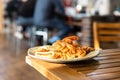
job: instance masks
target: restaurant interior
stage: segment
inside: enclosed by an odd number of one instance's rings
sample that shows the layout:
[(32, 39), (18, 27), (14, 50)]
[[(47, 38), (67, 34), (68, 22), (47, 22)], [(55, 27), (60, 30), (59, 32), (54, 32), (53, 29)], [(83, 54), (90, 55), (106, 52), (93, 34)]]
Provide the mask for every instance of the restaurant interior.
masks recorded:
[[(71, 30), (67, 30), (67, 35), (63, 35), (65, 36), (58, 40), (60, 40), (70, 36), (75, 37), (73, 36), (77, 36), (77, 43), (81, 46), (85, 46), (93, 48), (96, 50), (102, 50), (105, 54), (104, 50), (110, 49), (111, 52), (113, 48), (114, 49), (118, 49), (116, 55), (111, 58), (107, 58), (106, 56), (100, 54), (100, 58), (101, 62), (105, 60), (113, 59), (114, 62), (104, 63), (94, 63), (97, 64), (104, 64), (102, 65), (111, 64), (115, 64), (117, 65), (113, 68), (117, 67), (116, 70), (118, 76), (114, 77), (105, 77), (107, 76), (111, 76), (113, 75), (108, 75), (104, 73), (98, 73), (101, 74), (97, 79), (96, 75), (99, 75), (96, 73), (91, 73), (93, 69), (86, 71), (86, 72), (82, 70), (85, 65), (86, 67), (87, 63), (83, 64), (84, 62), (77, 63), (82, 65), (83, 67), (80, 69), (81, 66), (79, 64), (79, 70), (77, 70), (82, 72), (88, 75), (86, 76), (91, 78), (82, 79), (82, 77), (80, 80), (120, 80), (120, 64), (119, 66), (120, 61), (120, 9), (120, 0), (61, 0), (59, 1), (63, 2), (64, 11), (65, 9), (64, 14), (58, 14), (57, 16), (66, 24), (71, 28)], [(47, 27), (41, 28), (36, 27), (36, 25), (29, 26), (27, 23), (24, 25), (17, 24), (17, 21), (19, 24), (19, 18), (18, 9), (20, 9), (22, 3), (27, 3), (25, 2), (33, 1), (31, 0), (0, 0), (0, 80), (68, 80), (69, 78), (68, 77), (59, 79), (63, 74), (56, 78), (52, 78), (57, 76), (55, 75), (54, 77), (54, 70), (50, 72), (51, 74), (52, 75), (47, 74), (42, 66), (38, 68), (40, 68), (44, 71), (40, 72), (37, 68), (37, 70), (30, 66), (29, 61), (27, 62), (26, 60), (28, 56), (28, 50), (37, 46), (51, 45), (57, 41), (57, 40), (52, 43), (49, 42), (50, 39), (56, 35), (59, 31), (55, 26), (51, 28)], [(103, 66), (98, 67), (99, 65), (95, 66), (94, 67), (94, 72), (96, 68), (97, 66), (100, 70), (107, 67)], [(8, 4), (13, 1), (19, 2), (21, 3)], [(111, 69), (108, 73), (113, 73), (115, 69), (112, 69), (109, 67)], [(80, 79), (73, 78), (69, 80), (78, 80)], [(33, 0), (34, 1), (40, 1), (44, 2), (44, 0)], [(28, 8), (32, 10), (32, 8), (29, 4)], [(37, 3), (34, 6), (34, 13), (35, 11), (36, 5)], [(73, 65), (69, 64), (66, 66), (73, 67), (71, 66)], [(62, 74), (62, 70), (61, 73), (57, 72), (55, 73), (58, 74)], [(41, 17), (38, 13), (37, 17)], [(37, 20), (38, 24), (39, 23), (41, 22)], [(11, 10), (9, 10), (11, 6), (12, 6)], [(16, 7), (16, 10), (12, 8)], [(109, 54), (109, 51), (105, 53)], [(95, 59), (98, 60), (97, 56)], [(107, 74), (107, 69), (105, 70)], [(94, 78), (93, 75), (95, 75), (96, 76)], [(119, 59), (116, 59), (116, 57), (119, 58)], [(28, 13), (26, 14), (29, 14), (29, 10)], [(77, 66), (76, 62), (75, 65)], [(55, 0), (50, 0), (53, 1)], [(53, 65), (55, 64), (54, 62)], [(52, 77), (50, 76), (53, 75)], [(102, 76), (104, 77), (99, 77)]]

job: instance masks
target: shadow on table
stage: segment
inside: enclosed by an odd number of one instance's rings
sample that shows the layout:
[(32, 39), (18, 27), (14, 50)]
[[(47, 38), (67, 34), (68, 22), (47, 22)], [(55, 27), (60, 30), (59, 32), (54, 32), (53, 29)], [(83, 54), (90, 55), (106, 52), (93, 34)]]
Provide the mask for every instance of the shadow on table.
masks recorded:
[(94, 59), (88, 59), (90, 60), (80, 61), (74, 62), (66, 64), (67, 66), (76, 70), (79, 72), (91, 73), (92, 72), (99, 68), (99, 61), (98, 61)]

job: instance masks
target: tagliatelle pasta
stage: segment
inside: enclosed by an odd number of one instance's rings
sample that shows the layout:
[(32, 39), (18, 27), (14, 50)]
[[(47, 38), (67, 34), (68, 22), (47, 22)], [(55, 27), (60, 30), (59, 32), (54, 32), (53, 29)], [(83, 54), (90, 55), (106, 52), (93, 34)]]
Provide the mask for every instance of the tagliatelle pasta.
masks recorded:
[(67, 37), (61, 40), (56, 41), (56, 42), (51, 45), (47, 45), (43, 47), (41, 47), (33, 51), (35, 54), (35, 56), (45, 57), (53, 59), (64, 59), (68, 60), (69, 59), (80, 58), (86, 56), (86, 54), (94, 50), (94, 48), (85, 46), (82, 46), (80, 45), (76, 42), (75, 41), (79, 39), (77, 36), (69, 36), (71, 37)]

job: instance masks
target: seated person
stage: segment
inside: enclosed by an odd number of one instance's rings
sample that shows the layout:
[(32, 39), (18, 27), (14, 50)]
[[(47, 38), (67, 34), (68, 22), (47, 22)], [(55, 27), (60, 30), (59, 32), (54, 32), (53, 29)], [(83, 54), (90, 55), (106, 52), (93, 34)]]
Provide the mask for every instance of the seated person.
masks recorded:
[[(20, 11), (23, 12), (21, 17), (20, 15), (18, 19), (18, 24), (23, 24), (23, 25), (25, 24), (30, 25), (34, 25), (38, 28), (42, 28), (46, 27), (51, 28), (56, 28), (58, 29), (58, 33), (56, 33), (56, 35), (49, 39), (48, 42), (49, 43), (51, 44), (57, 40), (61, 39), (68, 34), (68, 33), (71, 29), (71, 27), (66, 24), (65, 23), (64, 21), (60, 19), (57, 15), (62, 15), (66, 14), (64, 12), (64, 7), (61, 0), (35, 0), (37, 1), (34, 0), (30, 0), (27, 2), (31, 3), (29, 2), (31, 1), (32, 6), (33, 7), (28, 9), (33, 9), (31, 10), (33, 11), (28, 12), (30, 11), (25, 10), (25, 8), (23, 8), (23, 10)], [(23, 15), (24, 12), (26, 12), (26, 16), (25, 14)], [(36, 1), (35, 2), (32, 2), (32, 1)], [(31, 12), (34, 12), (32, 13), (29, 12)], [(30, 13), (30, 16), (29, 14), (28, 16), (29, 13)]]
[(29, 32), (30, 32), (29, 29), (30, 31), (30, 26), (33, 26), (33, 19), (34, 9), (36, 1), (37, 0), (30, 0), (26, 1), (22, 1), (22, 3), (19, 7), (18, 12), (18, 17), (16, 23), (17, 21), (17, 25), (21, 25), (22, 29), (22, 33), (23, 32), (25, 37), (28, 38), (30, 37)]
[(54, 36), (48, 40), (48, 44), (49, 43), (51, 44), (57, 40), (60, 40), (61, 39), (68, 34), (71, 29), (71, 27), (67, 25), (64, 21), (57, 17), (59, 16), (56, 15), (60, 14), (61, 15), (65, 15), (64, 8), (64, 6), (62, 0), (37, 0), (36, 2), (34, 16), (34, 23), (38, 28), (41, 27), (48, 27), (57, 28), (58, 30), (58, 31), (55, 36)]

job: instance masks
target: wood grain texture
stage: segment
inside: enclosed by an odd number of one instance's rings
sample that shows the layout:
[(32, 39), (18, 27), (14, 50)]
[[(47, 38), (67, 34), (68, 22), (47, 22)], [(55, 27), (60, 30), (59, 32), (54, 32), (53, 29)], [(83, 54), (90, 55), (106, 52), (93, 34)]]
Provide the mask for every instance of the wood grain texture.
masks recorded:
[(11, 35), (12, 40), (11, 38), (8, 43), (6, 40), (5, 35), (1, 34), (3, 35), (0, 34), (0, 80), (49, 80), (44, 77), (38, 72), (27, 64), (25, 62), (25, 57), (27, 53), (26, 54), (27, 48), (27, 44), (25, 44), (21, 47), (23, 47), (21, 50), (20, 48), (21, 52), (20, 54), (16, 54), (14, 50), (11, 48), (13, 48), (13, 44), (12, 43), (13, 38)]
[(93, 24), (93, 32), (94, 42), (94, 46), (96, 49), (101, 48), (102, 48), (101, 43), (102, 42), (118, 42), (119, 44), (120, 40), (120, 22), (102, 22), (94, 21)]
[(58, 64), (45, 62), (40, 60), (31, 58), (32, 57), (27, 56), (26, 58), (26, 62), (33, 67), (42, 74), (46, 77), (51, 80), (67, 80), (65, 79), (72, 80), (91, 80), (85, 76), (85, 75), (81, 73), (77, 73), (77, 72), (71, 69), (67, 66), (64, 64)]
[(89, 61), (82, 62), (72, 65), (68, 65), (73, 69), (78, 71), (76, 72), (81, 72), (85, 74), (91, 78), (93, 80), (112, 80), (116, 79), (116, 80), (118, 79), (119, 80), (120, 76), (119, 72), (120, 74), (120, 49), (109, 49), (107, 50), (103, 50), (101, 51), (99, 56), (94, 58), (93, 60)]
[(105, 49), (107, 50), (102, 50), (100, 51), (100, 55), (99, 55), (93, 59), (92, 59), (85, 61), (76, 62), (67, 64), (58, 64), (45, 62), (37, 59), (34, 59), (28, 56), (26, 58), (27, 61), (26, 62), (49, 79), (50, 78), (52, 78), (52, 80), (67, 80), (65, 79), (74, 80), (112, 80), (116, 79), (114, 80), (119, 80), (120, 76), (120, 49)]

